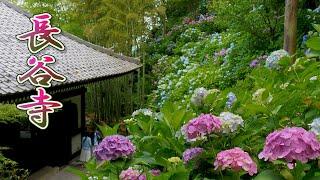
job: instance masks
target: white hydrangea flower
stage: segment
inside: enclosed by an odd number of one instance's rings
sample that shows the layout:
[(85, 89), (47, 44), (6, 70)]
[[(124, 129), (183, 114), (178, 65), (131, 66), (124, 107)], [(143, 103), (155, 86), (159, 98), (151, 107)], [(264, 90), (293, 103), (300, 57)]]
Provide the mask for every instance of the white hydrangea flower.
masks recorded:
[(144, 114), (143, 115), (152, 117), (153, 116), (153, 112), (149, 109), (141, 109), (134, 111), (132, 114), (133, 118), (134, 117), (140, 114)]
[(265, 67), (272, 69), (274, 68), (278, 68), (278, 64), (281, 59), (285, 57), (289, 57), (289, 53), (286, 51), (282, 49), (283, 50), (278, 50), (271, 53), (270, 56), (267, 57)]
[(272, 93), (271, 95), (269, 92), (269, 95), (266, 101), (267, 101), (267, 104), (271, 103), (273, 99)]
[(320, 13), (320, 5), (319, 7), (313, 10), (313, 12), (318, 13)]
[(262, 97), (263, 93), (267, 90), (265, 88), (261, 88), (257, 90), (256, 89), (255, 93), (252, 94), (252, 100), (260, 103), (262, 102)]
[(311, 81), (315, 81), (319, 78), (316, 76), (311, 77), (309, 80)]
[(221, 91), (218, 89), (211, 89), (209, 90), (208, 91), (208, 95), (211, 94), (219, 93)]
[(220, 119), (222, 123), (222, 129), (223, 133), (230, 133), (234, 132), (239, 128), (237, 127), (242, 126), (243, 128), (244, 122), (241, 116), (233, 114), (234, 113), (228, 112), (222, 112), (219, 116)]
[(256, 102), (257, 103), (262, 104), (266, 103), (267, 104), (271, 103), (273, 99), (273, 97), (271, 93), (269, 93), (269, 95), (264, 101), (262, 98), (263, 93), (267, 90), (265, 88), (261, 88), (257, 90), (256, 91), (256, 92), (252, 94), (252, 100)]
[(98, 180), (98, 177), (96, 176), (92, 176), (88, 177), (88, 180)]
[(286, 89), (289, 85), (291, 83), (287, 82), (285, 83), (280, 85), (280, 89)]
[(191, 103), (196, 106), (200, 106), (202, 105), (205, 98), (208, 94), (208, 90), (206, 90), (206, 89), (202, 87), (200, 88), (195, 89), (195, 90), (191, 98)]
[(309, 124), (310, 128), (310, 131), (314, 132), (316, 135), (320, 135), (320, 118), (316, 118), (316, 120), (315, 118), (311, 124)]
[(128, 119), (126, 119), (123, 121), (127, 124), (134, 122), (134, 119), (132, 118)]

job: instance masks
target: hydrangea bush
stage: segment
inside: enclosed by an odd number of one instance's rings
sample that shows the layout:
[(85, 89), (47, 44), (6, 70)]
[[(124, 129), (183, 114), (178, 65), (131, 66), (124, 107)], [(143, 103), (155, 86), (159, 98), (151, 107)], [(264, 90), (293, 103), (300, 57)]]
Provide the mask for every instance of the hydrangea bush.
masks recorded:
[[(162, 37), (157, 39), (155, 47), (152, 52), (153, 74), (152, 82), (154, 90), (149, 96), (148, 104), (150, 109), (142, 109), (135, 111), (125, 122), (129, 137), (114, 135), (106, 137), (98, 146), (94, 152), (96, 156), (88, 167), (93, 167), (89, 173), (96, 175), (102, 174), (115, 179), (137, 179), (141, 178), (154, 179), (231, 179), (245, 179), (260, 178), (271, 172), (276, 176), (288, 178), (305, 179), (317, 176), (320, 153), (319, 141), (316, 137), (319, 133), (320, 95), (318, 79), (319, 73), (319, 56), (313, 54), (312, 58), (301, 56), (304, 52), (299, 50), (294, 65), (285, 50), (273, 51), (280, 47), (271, 47), (261, 50), (251, 49), (250, 42), (246, 33), (229, 31), (219, 32), (204, 32), (196, 24), (189, 21), (184, 25), (175, 27)], [(313, 50), (317, 49), (317, 45), (311, 44), (309, 39), (318, 38), (318, 34), (311, 34), (305, 42), (307, 48)], [(264, 6), (253, 7), (252, 14), (264, 11)], [(107, 160), (104, 164), (99, 160)], [(197, 160), (195, 165), (191, 160)], [(218, 118), (212, 114), (219, 114)], [(136, 166), (140, 168), (130, 168)]]

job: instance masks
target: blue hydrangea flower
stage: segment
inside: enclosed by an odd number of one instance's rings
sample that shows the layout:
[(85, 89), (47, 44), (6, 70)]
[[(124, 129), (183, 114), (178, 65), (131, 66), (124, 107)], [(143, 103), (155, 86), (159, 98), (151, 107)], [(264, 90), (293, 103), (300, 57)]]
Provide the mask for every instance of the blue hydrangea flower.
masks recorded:
[(304, 35), (302, 39), (302, 43), (305, 44), (308, 39), (308, 35)]
[(229, 92), (227, 96), (228, 99), (226, 103), (227, 108), (229, 108), (230, 109), (234, 103), (236, 100), (237, 102), (237, 97), (236, 96), (233, 92)]
[(285, 57), (289, 57), (289, 56), (288, 52), (282, 49), (283, 50), (278, 50), (271, 53), (266, 60), (265, 68), (266, 67), (271, 69), (278, 68), (279, 68), (279, 64), (278, 66), (280, 60)]

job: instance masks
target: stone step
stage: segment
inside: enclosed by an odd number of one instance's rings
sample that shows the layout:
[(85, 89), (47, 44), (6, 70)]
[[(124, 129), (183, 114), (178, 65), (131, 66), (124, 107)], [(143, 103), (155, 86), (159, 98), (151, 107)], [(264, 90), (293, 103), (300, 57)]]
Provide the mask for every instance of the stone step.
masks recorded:
[(49, 179), (49, 177), (56, 175), (58, 172), (59, 174), (60, 168), (58, 167), (53, 167), (47, 166), (43, 168), (36, 172), (32, 174), (31, 175), (29, 178), (31, 180), (45, 180)]

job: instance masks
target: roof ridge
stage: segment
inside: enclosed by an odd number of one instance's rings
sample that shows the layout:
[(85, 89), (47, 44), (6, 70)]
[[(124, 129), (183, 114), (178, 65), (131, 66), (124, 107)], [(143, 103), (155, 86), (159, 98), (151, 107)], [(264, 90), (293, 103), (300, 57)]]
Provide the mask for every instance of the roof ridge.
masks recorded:
[[(107, 48), (97, 45), (94, 44), (80, 38), (70, 33), (61, 30), (61, 32), (60, 34), (73, 40), (88, 47), (100, 52), (107, 54), (111, 56), (122, 60), (125, 61), (136, 64), (141, 66), (139, 59), (123, 55), (121, 55)], [(2, 1), (5, 5), (23, 15), (29, 18), (31, 18), (33, 15), (25, 10), (14, 4), (6, 0), (0, 0), (1, 3)]]

